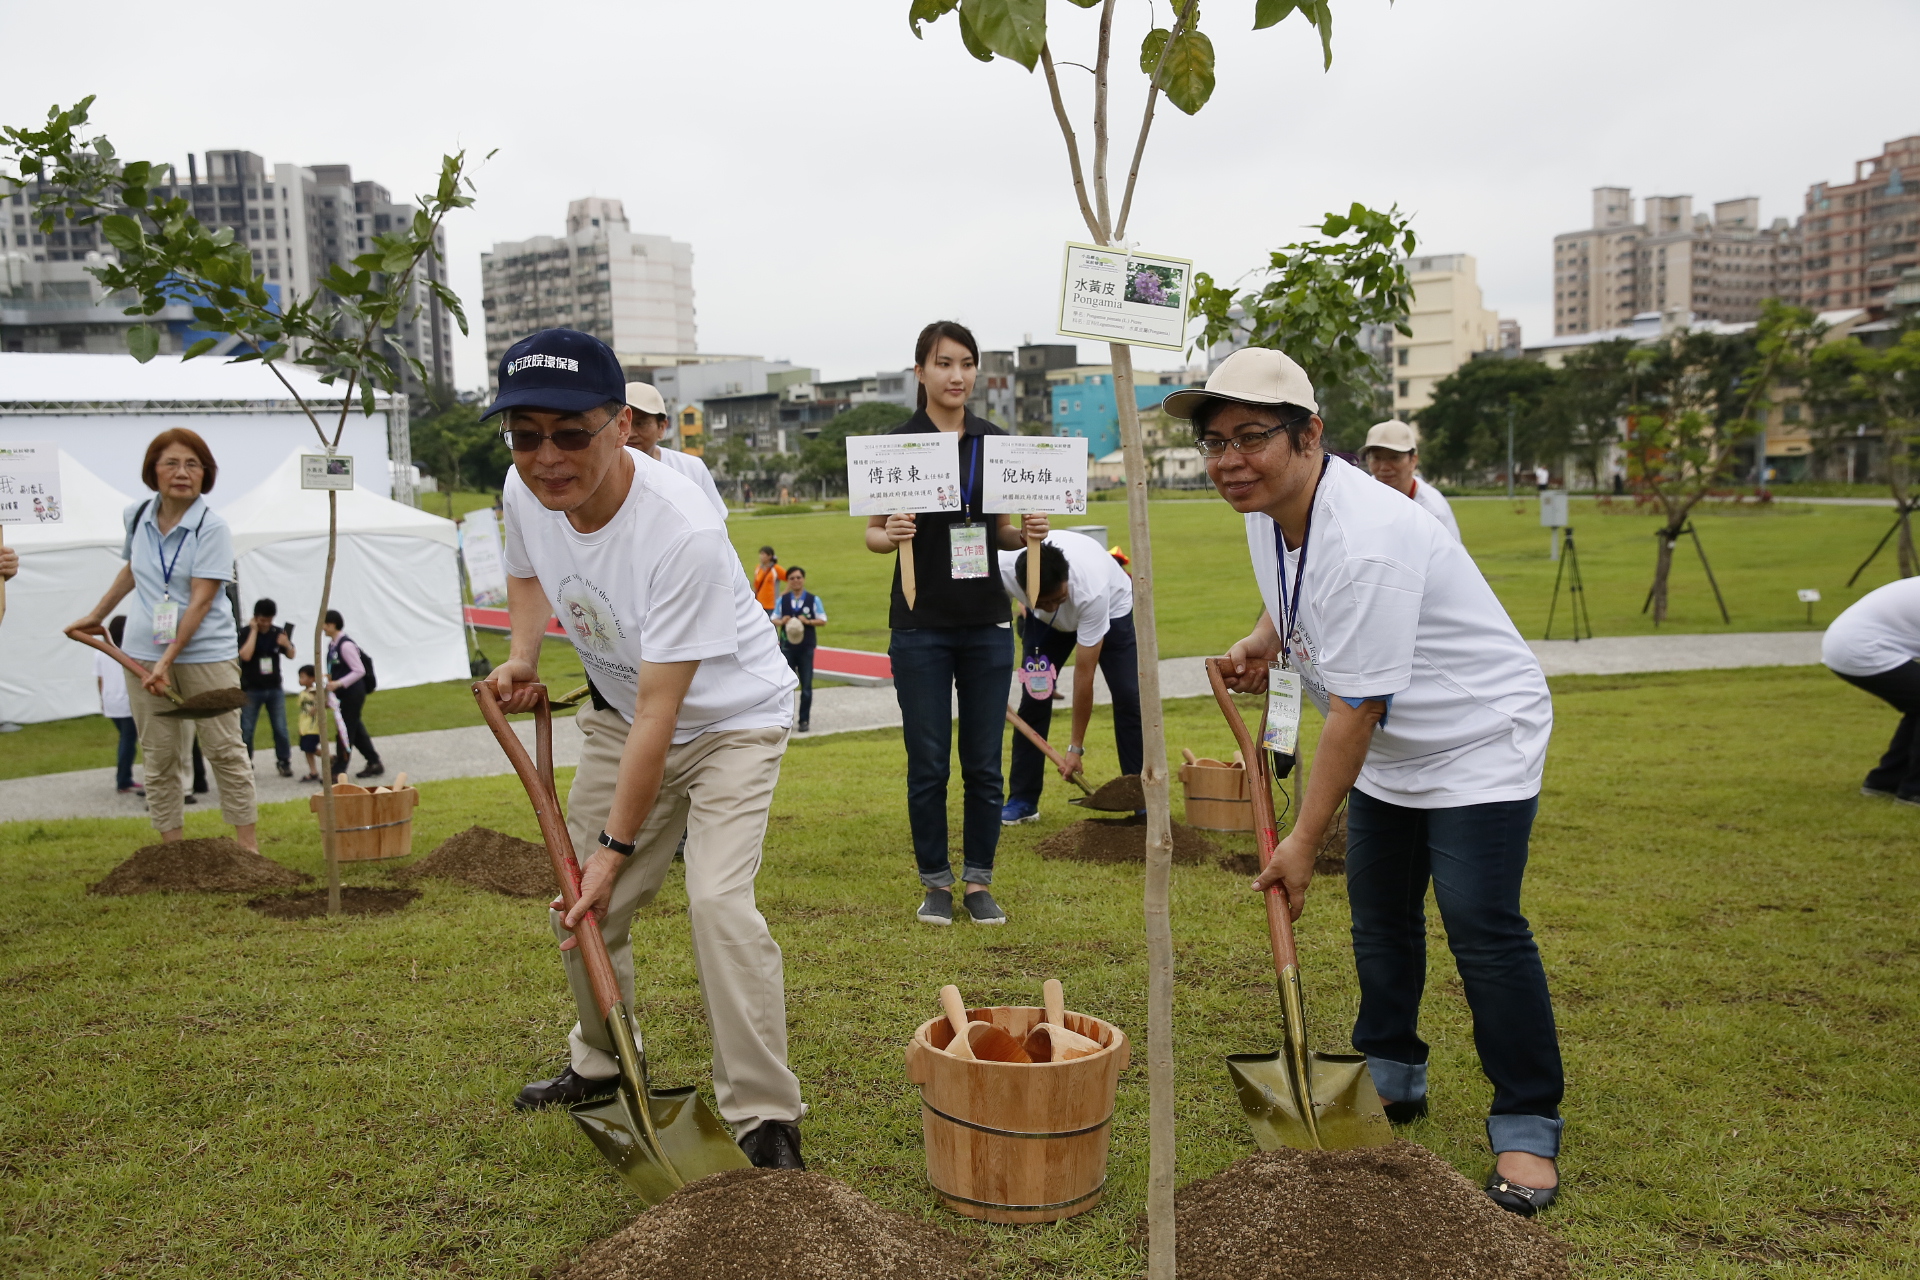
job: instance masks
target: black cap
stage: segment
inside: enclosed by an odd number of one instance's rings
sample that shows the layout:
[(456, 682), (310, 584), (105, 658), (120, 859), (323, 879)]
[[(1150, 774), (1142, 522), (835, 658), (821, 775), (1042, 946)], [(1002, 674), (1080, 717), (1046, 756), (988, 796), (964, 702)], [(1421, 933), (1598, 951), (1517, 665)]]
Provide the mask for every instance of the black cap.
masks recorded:
[(536, 332), (513, 345), (505, 354), (498, 369), (499, 396), (483, 415), (483, 419), (507, 409), (517, 407), (563, 412), (579, 412), (610, 402), (625, 403), (626, 377), (612, 349), (592, 335), (572, 329), (554, 328)]

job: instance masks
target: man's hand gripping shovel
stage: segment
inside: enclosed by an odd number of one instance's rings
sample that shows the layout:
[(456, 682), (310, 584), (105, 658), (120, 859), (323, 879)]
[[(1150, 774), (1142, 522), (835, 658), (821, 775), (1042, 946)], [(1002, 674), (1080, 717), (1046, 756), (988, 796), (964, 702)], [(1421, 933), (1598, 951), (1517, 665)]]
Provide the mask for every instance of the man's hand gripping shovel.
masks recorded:
[[(1270, 942), (1282, 1006), (1284, 1046), (1275, 1052), (1231, 1054), (1227, 1065), (1258, 1146), (1265, 1151), (1284, 1146), (1308, 1149), (1344, 1149), (1392, 1143), (1392, 1133), (1362, 1054), (1324, 1054), (1306, 1047), (1304, 1001), (1287, 897), (1278, 883), (1264, 894)], [(1211, 689), (1246, 761), (1255, 772), (1252, 797), (1263, 870), (1278, 847), (1268, 756), (1249, 734), (1227, 688), (1218, 658), (1206, 663)]]
[[(596, 915), (589, 914), (574, 929), (578, 949), (620, 1065), (619, 1089), (610, 1100), (574, 1104), (569, 1113), (645, 1205), (657, 1204), (681, 1185), (723, 1170), (749, 1167), (749, 1160), (694, 1088), (656, 1089), (650, 1085), (642, 1039), (621, 994)], [(506, 713), (491, 683), (481, 681), (471, 687), (483, 715), (529, 794), (558, 882), (563, 906), (569, 911), (579, 899), (581, 874), (554, 785), (551, 712), (543, 685), (522, 686), (514, 692), (533, 694), (537, 766), (506, 720)]]

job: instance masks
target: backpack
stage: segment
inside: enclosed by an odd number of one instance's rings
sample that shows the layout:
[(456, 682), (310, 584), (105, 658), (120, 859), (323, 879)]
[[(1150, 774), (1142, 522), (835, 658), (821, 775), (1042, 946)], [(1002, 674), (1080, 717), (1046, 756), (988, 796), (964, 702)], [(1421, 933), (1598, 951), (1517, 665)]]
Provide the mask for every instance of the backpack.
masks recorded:
[[(355, 640), (354, 643), (360, 654), (364, 671), (361, 686), (366, 695), (376, 691), (378, 687), (374, 661), (370, 653)], [(332, 659), (329, 663), (329, 679), (337, 679), (349, 670), (344, 662), (338, 655), (342, 645), (352, 638), (343, 632), (334, 642)]]

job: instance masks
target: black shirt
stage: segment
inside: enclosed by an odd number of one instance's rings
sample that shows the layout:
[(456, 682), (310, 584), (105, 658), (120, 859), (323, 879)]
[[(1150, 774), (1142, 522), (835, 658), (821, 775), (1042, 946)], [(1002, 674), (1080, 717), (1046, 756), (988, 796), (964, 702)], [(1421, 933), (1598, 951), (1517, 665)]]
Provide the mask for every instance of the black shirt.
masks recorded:
[[(911, 543), (916, 569), (916, 606), (910, 610), (906, 607), (897, 564), (891, 591), (890, 626), (895, 629), (950, 628), (1006, 624), (1010, 618), (1010, 604), (997, 572), (999, 514), (983, 514), (984, 473), (982, 436), (1007, 434), (1003, 430), (967, 412), (959, 443), (961, 483), (966, 486), (961, 513), (916, 512), (916, 535)], [(951, 526), (968, 521), (983, 525), (987, 532), (987, 575), (977, 579), (954, 579), (951, 574)], [(939, 430), (923, 409), (888, 434), (930, 433)]]
[[(247, 690), (267, 690), (283, 688), (280, 664), (283, 655), (278, 642), (283, 633), (276, 627), (258, 635), (255, 640), (252, 657), (240, 659), (240, 688)], [(250, 621), (237, 629), (239, 642), (244, 646), (252, 626)], [(271, 664), (270, 673), (263, 673), (260, 665), (261, 659), (269, 659)]]

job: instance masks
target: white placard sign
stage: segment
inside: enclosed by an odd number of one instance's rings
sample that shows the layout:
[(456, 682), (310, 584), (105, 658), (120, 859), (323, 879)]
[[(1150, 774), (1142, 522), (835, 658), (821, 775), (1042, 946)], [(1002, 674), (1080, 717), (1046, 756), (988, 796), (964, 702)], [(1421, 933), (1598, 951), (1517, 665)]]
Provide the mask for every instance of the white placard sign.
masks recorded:
[(301, 486), (303, 490), (351, 490), (354, 486), (354, 473), (353, 458), (348, 455), (303, 455), (301, 457)]
[(460, 551), (466, 567), (473, 605), (481, 607), (502, 607), (507, 602), (507, 585), (499, 525), (493, 508), (485, 508), (468, 513), (459, 524)]
[(0, 443), (0, 524), (55, 524), (63, 522), (57, 445), (49, 443)]
[(1543, 527), (1554, 528), (1561, 528), (1568, 525), (1568, 494), (1563, 490), (1549, 490), (1541, 490), (1539, 497), (1540, 507), (1540, 522)]
[(936, 432), (899, 435), (847, 437), (849, 510), (852, 516), (863, 516), (960, 510), (962, 505), (958, 433)]
[(984, 510), (993, 513), (1063, 513), (1081, 515), (1087, 512), (1088, 441), (1083, 437), (983, 436)]
[(1067, 336), (1183, 352), (1187, 306), (1191, 295), (1192, 261), (1076, 242), (1068, 242), (1061, 282), (1058, 333)]

